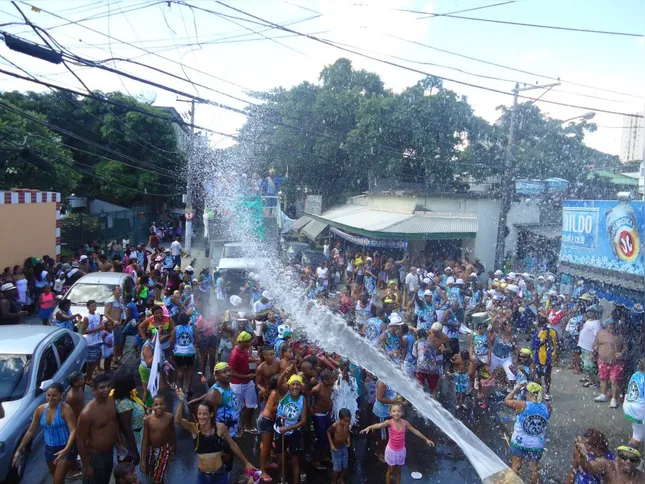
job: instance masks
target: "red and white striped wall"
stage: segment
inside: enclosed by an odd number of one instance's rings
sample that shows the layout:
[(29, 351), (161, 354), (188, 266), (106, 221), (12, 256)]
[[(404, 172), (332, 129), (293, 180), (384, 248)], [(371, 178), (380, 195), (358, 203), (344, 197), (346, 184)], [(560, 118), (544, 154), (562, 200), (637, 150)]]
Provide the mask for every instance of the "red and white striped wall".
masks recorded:
[(56, 260), (60, 259), (61, 249), (61, 194), (57, 192), (43, 192), (36, 190), (20, 189), (8, 191), (0, 191), (0, 205), (7, 204), (23, 204), (56, 203), (56, 255)]

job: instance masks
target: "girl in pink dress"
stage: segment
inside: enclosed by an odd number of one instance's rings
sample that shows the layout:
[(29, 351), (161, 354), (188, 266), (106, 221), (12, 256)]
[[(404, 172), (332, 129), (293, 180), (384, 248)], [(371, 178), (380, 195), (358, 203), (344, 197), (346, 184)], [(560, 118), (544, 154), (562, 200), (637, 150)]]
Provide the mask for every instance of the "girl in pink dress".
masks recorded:
[(406, 429), (425, 441), (430, 447), (434, 447), (434, 443), (415, 428), (408, 422), (402, 418), (404, 412), (402, 404), (396, 403), (390, 405), (390, 412), (391, 418), (381, 423), (370, 425), (359, 433), (364, 434), (372, 430), (388, 429), (389, 438), (385, 451), (385, 460), (388, 465), (386, 477), (386, 484), (390, 484), (393, 476), (396, 484), (400, 484), (402, 476), (401, 471), (405, 461), (406, 456), (405, 437)]

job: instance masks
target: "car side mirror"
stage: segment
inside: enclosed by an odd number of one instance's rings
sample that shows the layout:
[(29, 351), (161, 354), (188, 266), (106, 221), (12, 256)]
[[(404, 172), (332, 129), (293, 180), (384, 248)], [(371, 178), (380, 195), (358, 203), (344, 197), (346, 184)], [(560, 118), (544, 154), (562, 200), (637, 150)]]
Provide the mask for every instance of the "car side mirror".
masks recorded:
[(39, 394), (47, 391), (47, 390), (54, 382), (54, 381), (50, 379), (42, 382), (41, 383), (38, 389), (38, 392)]

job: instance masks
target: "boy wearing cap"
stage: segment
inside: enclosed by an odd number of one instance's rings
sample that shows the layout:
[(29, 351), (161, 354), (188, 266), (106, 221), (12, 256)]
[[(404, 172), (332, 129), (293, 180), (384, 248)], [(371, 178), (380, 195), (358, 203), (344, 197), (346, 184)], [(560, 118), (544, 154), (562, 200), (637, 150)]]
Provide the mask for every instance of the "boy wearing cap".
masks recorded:
[(585, 443), (582, 439), (578, 439), (575, 444), (580, 458), (579, 463), (584, 471), (595, 476), (603, 476), (605, 480), (608, 484), (641, 484), (645, 483), (645, 474), (637, 468), (643, 456), (639, 450), (629, 445), (623, 445), (616, 447), (616, 460), (609, 460), (605, 458), (599, 458), (591, 460), (587, 457), (592, 455), (586, 447)]
[[(277, 408), (274, 439), (275, 449), (278, 463), (282, 465), (283, 459), (279, 458), (287, 449), (291, 457), (292, 477), (292, 483), (300, 483), (300, 459), (304, 450), (302, 430), (307, 421), (308, 408), (307, 401), (302, 394), (303, 384), (303, 378), (296, 374), (292, 374), (285, 383), (287, 376), (295, 370), (291, 367), (280, 376), (278, 386), (285, 395), (279, 402)], [(281, 476), (285, 474), (286, 469), (281, 469)]]
[(237, 344), (230, 354), (229, 363), (231, 370), (231, 388), (235, 394), (240, 406), (244, 406), (241, 413), (244, 433), (257, 434), (257, 430), (252, 423), (252, 415), (254, 410), (257, 406), (257, 397), (255, 387), (255, 373), (250, 373), (250, 359), (249, 350), (253, 337), (248, 331), (242, 331), (237, 338)]

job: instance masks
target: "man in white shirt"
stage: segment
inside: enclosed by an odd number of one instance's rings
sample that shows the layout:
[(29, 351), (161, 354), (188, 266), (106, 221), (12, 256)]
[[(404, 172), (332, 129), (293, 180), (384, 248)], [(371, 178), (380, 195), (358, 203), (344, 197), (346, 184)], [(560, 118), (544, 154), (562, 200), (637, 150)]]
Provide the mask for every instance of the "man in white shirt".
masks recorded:
[(268, 311), (273, 308), (269, 292), (265, 290), (262, 294), (260, 299), (253, 304), (253, 312), (257, 318), (257, 316), (265, 316)]
[(172, 258), (173, 256), (173, 262), (174, 266), (178, 266), (181, 267), (181, 253), (182, 247), (180, 241), (179, 243), (180, 237), (176, 237), (175, 241), (173, 241), (170, 247)]
[(410, 272), (406, 275), (405, 279), (405, 283), (407, 287), (407, 291), (403, 294), (404, 298), (403, 305), (405, 306), (407, 302), (414, 298), (414, 294), (418, 291), (420, 283), (420, 278), (417, 270), (415, 267), (411, 267)]
[(329, 281), (328, 274), (328, 265), (326, 261), (323, 261), (319, 267), (317, 267), (316, 271), (316, 275), (318, 279), (323, 279), (324, 283), (323, 282), (324, 286), (327, 286)]
[(123, 239), (122, 240), (122, 250), (124, 250), (125, 251), (130, 243), (129, 234), (125, 234)]
[(598, 305), (591, 305), (586, 312), (586, 320), (580, 330), (578, 344), (581, 350), (581, 357), (583, 372), (588, 380), (582, 386), (589, 387), (597, 387), (596, 379), (597, 369), (593, 357), (592, 349), (597, 334), (603, 327), (600, 319), (602, 315), (602, 308)]

